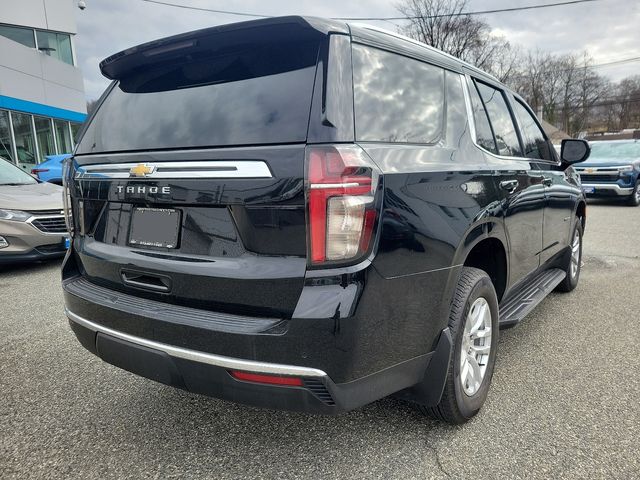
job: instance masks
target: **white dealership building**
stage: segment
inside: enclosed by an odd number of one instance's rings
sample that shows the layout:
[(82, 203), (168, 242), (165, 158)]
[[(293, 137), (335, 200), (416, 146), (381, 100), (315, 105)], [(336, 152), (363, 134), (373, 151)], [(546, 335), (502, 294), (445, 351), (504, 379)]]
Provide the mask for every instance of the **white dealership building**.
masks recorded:
[(16, 1), (2, 0), (0, 11), (0, 157), (13, 162), (28, 171), (48, 155), (72, 152), (74, 137), (86, 116), (86, 103), (81, 71), (77, 66), (74, 41), (76, 29), (74, 0), (22, 0)]

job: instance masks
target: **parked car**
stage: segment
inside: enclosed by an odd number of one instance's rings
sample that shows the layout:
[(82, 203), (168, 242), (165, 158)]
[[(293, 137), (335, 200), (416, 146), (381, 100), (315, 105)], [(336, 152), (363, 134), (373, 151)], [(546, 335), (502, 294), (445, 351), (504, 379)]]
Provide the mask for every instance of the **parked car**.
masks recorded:
[(47, 182), (53, 183), (58, 185), (62, 185), (62, 178), (63, 162), (72, 155), (68, 154), (60, 154), (58, 155), (47, 155), (45, 161), (35, 166), (31, 171), (31, 173), (41, 180)]
[(40, 182), (19, 168), (5, 160), (0, 160), (0, 264), (45, 259), (59, 257), (65, 254), (69, 243), (69, 238), (63, 214), (62, 188), (56, 185)]
[(635, 206), (640, 205), (640, 140), (617, 140), (615, 141), (605, 141), (591, 142), (592, 151), (589, 161), (576, 168), (581, 178), (583, 189), (588, 197), (598, 197), (619, 198), (625, 201), (628, 205)]
[(335, 413), (353, 409), (391, 394), (417, 403), (424, 412), (452, 423), (462, 423), (477, 413), (485, 400), (494, 369), (500, 327), (517, 324), (552, 290), (574, 290), (579, 279), (586, 204), (577, 175), (569, 166), (588, 157), (589, 145), (582, 140), (564, 140), (561, 162), (532, 111), (519, 96), (482, 71), (431, 48), (383, 30), (315, 18), (283, 17), (215, 27), (147, 43), (111, 56), (101, 63), (102, 73), (112, 81), (82, 135), (66, 179), (73, 222), (73, 246), (62, 267), (66, 314), (80, 344), (107, 362), (140, 375), (184, 389), (247, 404), (312, 412)]

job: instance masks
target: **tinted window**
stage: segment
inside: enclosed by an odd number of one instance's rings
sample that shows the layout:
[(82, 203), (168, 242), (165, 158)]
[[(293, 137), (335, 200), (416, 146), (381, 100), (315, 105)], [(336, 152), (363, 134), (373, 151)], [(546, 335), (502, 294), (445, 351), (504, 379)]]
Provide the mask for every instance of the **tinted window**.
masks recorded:
[(82, 124), (73, 122), (70, 122), (70, 126), (72, 135), (72, 145), (75, 145), (79, 139), (78, 138), (78, 134)]
[(72, 145), (70, 133), (68, 126), (68, 122), (60, 120), (54, 120), (54, 126), (57, 145), (59, 154), (66, 153), (70, 153), (72, 150)]
[(536, 159), (555, 161), (555, 156), (550, 150), (550, 145), (545, 138), (544, 134), (535, 119), (522, 103), (517, 99), (513, 104), (515, 113), (521, 128), (521, 133), (524, 144), (524, 153), (526, 157)]
[(123, 79), (111, 90), (83, 135), (78, 153), (194, 147), (304, 142), (306, 138), (318, 47), (318, 42), (257, 44), (247, 42), (241, 49), (195, 61), (185, 55), (185, 63), (173, 63), (141, 69), (136, 73)]
[(353, 45), (354, 100), (355, 104), (356, 136), (358, 140), (411, 143), (434, 143), (441, 137), (444, 117), (444, 70), (423, 62), (380, 50), (359, 45)]
[(30, 115), (12, 112), (11, 116), (12, 118), (17, 154), (18, 165), (26, 170), (30, 170), (37, 162), (35, 152), (35, 145), (31, 119)]
[(48, 118), (34, 116), (34, 119), (36, 131), (36, 136), (40, 158), (39, 157), (39, 162), (44, 161), (47, 155), (55, 154), (53, 132), (51, 126), (51, 120)]
[(500, 90), (494, 88), (480, 82), (475, 82), (484, 103), (493, 131), (497, 145), (498, 153), (505, 156), (521, 156), (522, 154), (519, 141), (514, 124), (513, 120), (503, 94)]
[(470, 93), (472, 107), (476, 134), (476, 143), (483, 148), (493, 153), (497, 154), (498, 152), (486, 111), (483, 103), (476, 88), (472, 85), (469, 89)]
[(0, 36), (3, 36), (28, 47), (35, 48), (34, 32), (33, 29), (28, 28), (16, 27), (12, 26), (0, 25)]
[(9, 126), (9, 111), (0, 110), (0, 159), (8, 160), (12, 160), (13, 155), (12, 152), (12, 147), (11, 132)]
[(36, 30), (36, 34), (38, 45), (38, 49), (44, 53), (57, 59), (69, 64), (73, 64), (73, 60), (71, 48), (71, 43), (70, 36), (67, 34)]

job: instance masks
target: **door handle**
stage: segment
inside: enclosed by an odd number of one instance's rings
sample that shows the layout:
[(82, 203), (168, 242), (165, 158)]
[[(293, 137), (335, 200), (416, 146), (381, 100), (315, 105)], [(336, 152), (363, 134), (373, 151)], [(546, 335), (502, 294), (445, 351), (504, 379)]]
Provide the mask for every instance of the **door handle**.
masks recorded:
[(510, 193), (514, 192), (517, 188), (519, 185), (519, 181), (514, 179), (515, 180), (505, 180), (500, 182), (500, 188)]
[(546, 186), (552, 186), (553, 184), (553, 178), (549, 177), (543, 177), (542, 182), (543, 185)]

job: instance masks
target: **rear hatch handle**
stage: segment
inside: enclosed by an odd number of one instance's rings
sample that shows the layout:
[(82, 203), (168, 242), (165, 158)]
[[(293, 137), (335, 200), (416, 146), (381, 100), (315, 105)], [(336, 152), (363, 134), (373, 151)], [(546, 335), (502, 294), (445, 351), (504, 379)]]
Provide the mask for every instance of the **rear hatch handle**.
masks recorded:
[(145, 272), (126, 269), (121, 269), (121, 278), (124, 284), (131, 287), (158, 292), (168, 293), (171, 289), (171, 281), (170, 277)]

